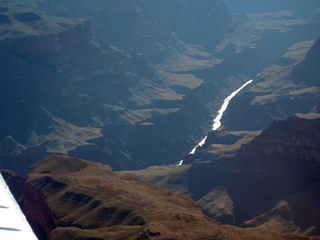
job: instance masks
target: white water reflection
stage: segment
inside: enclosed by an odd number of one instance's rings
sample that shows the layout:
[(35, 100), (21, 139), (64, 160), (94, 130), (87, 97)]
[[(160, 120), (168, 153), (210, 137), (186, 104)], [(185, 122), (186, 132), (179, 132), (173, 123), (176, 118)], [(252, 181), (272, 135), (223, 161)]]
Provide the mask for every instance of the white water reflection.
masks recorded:
[[(221, 119), (225, 111), (226, 110), (231, 99), (235, 96), (244, 88), (254, 80), (252, 79), (248, 81), (239, 88), (233, 92), (227, 97), (225, 98), (223, 103), (219, 111), (218, 110), (218, 114), (216, 117), (213, 122), (212, 129), (212, 131), (214, 131), (218, 129), (221, 125)], [(197, 148), (202, 146), (205, 142), (207, 138), (207, 136), (205, 136), (191, 151), (189, 154), (189, 155), (194, 154)], [(183, 164), (183, 160), (182, 160), (176, 165), (181, 165)], [(256, 75), (259, 76), (260, 74)]]

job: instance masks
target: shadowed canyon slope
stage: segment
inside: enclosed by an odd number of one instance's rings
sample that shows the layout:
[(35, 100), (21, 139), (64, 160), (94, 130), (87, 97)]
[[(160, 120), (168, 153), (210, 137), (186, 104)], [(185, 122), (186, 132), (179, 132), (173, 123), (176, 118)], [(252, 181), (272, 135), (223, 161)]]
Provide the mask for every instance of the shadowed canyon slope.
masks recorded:
[[(232, 100), (222, 120), (222, 126), (216, 131), (210, 132), (204, 145), (196, 150), (194, 155), (186, 156), (184, 162), (192, 164), (181, 167), (153, 167), (133, 174), (163, 188), (169, 188), (176, 192), (192, 196), (203, 208), (208, 215), (222, 222), (245, 227), (250, 227), (281, 232), (301, 233), (308, 235), (319, 235), (320, 229), (318, 218), (320, 214), (319, 196), (320, 166), (319, 151), (320, 117), (318, 113), (319, 105), (320, 62), (319, 53), (320, 39), (315, 42), (302, 42), (294, 45), (288, 49), (278, 63), (263, 70), (261, 74), (254, 79), (253, 83)], [(261, 132), (264, 126), (269, 126)]]
[[(2, 4), (1, 62), (1, 162), (4, 167), (24, 171), (28, 165), (43, 156), (52, 153), (61, 153), (75, 155), (90, 156), (103, 162), (108, 162), (118, 169), (136, 168), (151, 164), (142, 162), (143, 158), (139, 152), (128, 152), (142, 147), (134, 144), (138, 135), (145, 139), (156, 134), (164, 128), (160, 122), (168, 122), (170, 118), (162, 120), (163, 116), (172, 114), (184, 109), (177, 114), (178, 118), (188, 113), (185, 105), (192, 100), (184, 101), (185, 96), (175, 91), (174, 86), (182, 85), (187, 92), (201, 84), (202, 80), (189, 75), (189, 81), (183, 83), (180, 76), (169, 77), (156, 74), (154, 70), (143, 57), (136, 53), (129, 54), (115, 46), (111, 46), (92, 38), (88, 21), (72, 19), (49, 17), (43, 12), (28, 5), (21, 9), (13, 3)], [(170, 148), (170, 133), (169, 136), (163, 135), (158, 137)], [(159, 127), (154, 125), (156, 117), (160, 117)], [(170, 151), (181, 152), (177, 147), (173, 146)], [(175, 83), (171, 83), (168, 79), (172, 79)]]
[[(0, 5), (1, 97), (0, 108), (1, 114), (0, 145), (1, 151), (0, 162), (2, 167), (25, 173), (28, 166), (45, 156), (55, 153), (68, 154), (76, 157), (87, 158), (109, 164), (116, 169), (137, 169), (156, 164), (162, 165), (178, 162), (210, 128), (210, 123), (224, 97), (278, 58), (279, 53), (298, 42), (314, 40), (319, 34), (318, 21), (307, 15), (301, 16), (292, 9), (275, 12), (233, 15), (224, 2), (219, 0), (198, 2), (193, 0), (177, 0), (151, 4), (147, 1), (124, 1), (120, 4), (113, 1), (71, 1), (28, 1), (20, 0), (8, 1), (2, 0)], [(270, 39), (278, 44), (271, 44)]]
[[(174, 74), (156, 71), (138, 51), (129, 53), (117, 47), (91, 37), (90, 23), (86, 20), (52, 17), (40, 10), (36, 2), (16, 1), (1, 1), (1, 122), (1, 163), (3, 167), (25, 172), (28, 165), (46, 155), (53, 153), (59, 153), (85, 157), (108, 163), (117, 169), (140, 168), (157, 162), (162, 164), (176, 161), (177, 155), (181, 157), (184, 146), (191, 144), (185, 141), (186, 134), (203, 129), (203, 120), (209, 116), (208, 110), (193, 90), (203, 84), (204, 80), (191, 74)], [(126, 9), (119, 8), (118, 4), (114, 2), (99, 1), (101, 5), (92, 4), (94, 16), (101, 9), (105, 12), (104, 16), (110, 17), (109, 12), (118, 22), (111, 21), (116, 25), (111, 29), (119, 28), (126, 25), (126, 16), (131, 16)], [(139, 14), (136, 4), (131, 5), (129, 0), (124, 5), (137, 16), (131, 21), (141, 27), (149, 27), (140, 25), (143, 19)], [(195, 55), (200, 54), (200, 65), (211, 66), (214, 62), (208, 54), (192, 48)], [(170, 124), (180, 121), (185, 118), (185, 124), (180, 125), (176, 132), (170, 131)], [(75, 5), (64, 2), (62, 9), (72, 6), (84, 6), (80, 3)], [(191, 118), (192, 114), (201, 116), (198, 121)], [(41, 7), (45, 9), (46, 2), (41, 2)], [(93, 21), (91, 25), (95, 28), (98, 23)], [(127, 35), (128, 30), (119, 32)], [(154, 136), (158, 136), (154, 141), (150, 141)], [(121, 37), (113, 34), (114, 39)], [(155, 158), (153, 152), (159, 152)], [(105, 25), (107, 31), (111, 28)], [(190, 135), (191, 140), (195, 137)]]
[(301, 113), (308, 114), (318, 113), (319, 106), (320, 80), (320, 39), (314, 42), (300, 42), (295, 44), (287, 49), (277, 63), (263, 70), (259, 76), (255, 77), (250, 85), (233, 98), (222, 118), (222, 127), (216, 131), (209, 132), (208, 140), (203, 147), (207, 151), (198, 150), (195, 156), (190, 156), (186, 160), (191, 162), (204, 152), (210, 153), (212, 158), (216, 158), (220, 156), (226, 156), (234, 154), (241, 144), (246, 143), (259, 133), (273, 121), (278, 120), (284, 120), (291, 116)]
[[(262, 232), (255, 230), (246, 230), (230, 226), (223, 226), (203, 215), (200, 210), (190, 198), (179, 196), (167, 190), (161, 190), (154, 186), (132, 178), (127, 175), (113, 172), (109, 167), (101, 164), (63, 156), (51, 156), (32, 166), (27, 177), (22, 199), (24, 211), (40, 239), (159, 239), (271, 239), (310, 239), (305, 237)], [(14, 182), (14, 176), (7, 175), (7, 183)]]
[[(301, 0), (258, 1), (255, 5), (250, 1), (218, 0), (122, 0), (0, 0), (0, 169), (6, 168), (24, 176), (32, 164), (26, 179), (5, 173), (8, 183), (41, 239), (280, 239), (313, 239), (302, 235), (320, 235), (319, 217), (320, 213), (319, 117), (320, 89), (320, 1), (305, 1), (301, 6)], [(216, 131), (210, 131), (212, 122), (224, 98), (251, 79), (254, 80), (232, 99), (221, 120), (222, 126)], [(113, 170), (142, 169), (153, 165), (161, 165), (129, 172), (160, 187), (172, 190), (175, 194)], [(207, 141), (191, 155), (187, 154), (207, 132)], [(210, 218), (238, 226), (221, 225)], [(180, 159), (184, 159), (182, 166), (174, 166)], [(197, 205), (202, 207), (205, 217)]]
[(320, 189), (320, 137), (320, 116), (311, 114), (290, 118), (286, 121), (274, 122), (258, 136), (248, 143), (243, 145), (233, 157), (225, 157), (215, 158), (215, 154), (210, 153), (211, 149), (217, 147), (215, 144), (204, 148), (203, 154), (197, 154), (197, 160), (193, 164), (184, 166), (154, 167), (145, 170), (129, 172), (140, 178), (155, 184), (160, 187), (170, 189), (176, 192), (192, 196), (208, 215), (219, 221), (244, 227), (255, 228), (271, 231), (298, 233), (308, 235), (319, 235), (320, 229), (318, 218), (320, 213), (319, 197)]

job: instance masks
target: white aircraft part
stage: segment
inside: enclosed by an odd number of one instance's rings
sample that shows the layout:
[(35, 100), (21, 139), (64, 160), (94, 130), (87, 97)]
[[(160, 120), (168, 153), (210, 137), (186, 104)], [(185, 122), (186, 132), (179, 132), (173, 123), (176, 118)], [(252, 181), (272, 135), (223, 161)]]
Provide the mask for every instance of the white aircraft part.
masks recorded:
[(0, 175), (0, 240), (38, 240), (21, 210), (8, 187), (1, 174)]

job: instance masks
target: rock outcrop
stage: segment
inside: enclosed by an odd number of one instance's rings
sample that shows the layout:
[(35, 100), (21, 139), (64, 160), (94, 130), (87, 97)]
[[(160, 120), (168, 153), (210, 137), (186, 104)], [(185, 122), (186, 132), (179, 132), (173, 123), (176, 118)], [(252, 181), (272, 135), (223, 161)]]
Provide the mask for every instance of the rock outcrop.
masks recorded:
[(248, 155), (268, 155), (272, 154), (290, 158), (301, 158), (308, 162), (320, 162), (320, 153), (319, 144), (320, 140), (319, 129), (319, 119), (308, 119), (296, 117), (292, 117), (286, 121), (274, 122), (264, 131), (260, 135), (255, 138), (248, 144), (242, 145), (237, 154), (245, 156)]
[[(198, 155), (195, 155), (196, 161), (188, 166), (172, 166), (168, 168), (151, 168), (139, 171), (133, 171), (129, 173), (159, 186), (165, 188), (191, 196), (204, 210), (207, 215), (222, 222), (249, 228), (256, 228), (270, 231), (295, 233), (306, 235), (320, 235), (320, 228), (318, 220), (320, 212), (319, 197), (320, 187), (320, 114), (299, 114), (287, 120), (274, 122), (260, 134), (247, 143), (242, 145), (233, 155), (223, 157), (209, 152), (218, 146), (208, 144), (202, 148)], [(228, 139), (224, 143), (228, 147)]]
[[(294, 117), (287, 120), (273, 123), (257, 137), (247, 144), (243, 145), (234, 157), (217, 159), (209, 162), (201, 162), (192, 164), (189, 172), (190, 176), (189, 190), (193, 193), (195, 199), (199, 199), (208, 194), (217, 187), (222, 186), (226, 189), (227, 195), (233, 203), (233, 215), (236, 225), (256, 227), (277, 231), (290, 232), (297, 232), (314, 235), (318, 235), (320, 227), (317, 220), (320, 213), (318, 198), (320, 177), (320, 140), (320, 118), (309, 119)], [(309, 199), (305, 203), (301, 202), (303, 198)], [(313, 209), (313, 214), (307, 209)], [(299, 201), (302, 206), (297, 206)], [(231, 208), (226, 206), (226, 210)]]
[[(223, 119), (225, 127), (230, 130), (242, 131), (249, 130), (261, 130), (274, 120), (285, 119), (297, 113), (317, 113), (319, 108), (319, 99), (320, 85), (319, 73), (320, 63), (319, 52), (320, 40), (315, 41), (305, 41), (297, 43), (288, 48), (279, 61), (275, 64), (267, 68), (256, 78), (251, 86), (233, 99), (230, 103)], [(240, 106), (242, 110), (239, 111)]]
[[(178, 133), (163, 131), (165, 125), (171, 125), (173, 121), (179, 121), (186, 116), (192, 116), (191, 112), (204, 115), (208, 113), (204, 106), (190, 112), (187, 102), (201, 102), (189, 91), (200, 85), (203, 81), (190, 75), (188, 83), (183, 83), (179, 77), (158, 74), (141, 54), (134, 53), (130, 54), (121, 49), (91, 37), (89, 20), (52, 17), (39, 10), (33, 0), (17, 8), (17, 2), (1, 3), (1, 37), (0, 41), (1, 61), (0, 81), (1, 97), (0, 107), (1, 115), (0, 144), (1, 154), (0, 159), (3, 168), (9, 168), (20, 173), (26, 172), (29, 165), (49, 154), (57, 153), (90, 158), (110, 164), (116, 169), (140, 168), (152, 164), (145, 162), (145, 158), (155, 162), (174, 162), (177, 154), (182, 155), (178, 142), (184, 143), (183, 135), (172, 144), (173, 134), (177, 136), (184, 131), (184, 126)], [(155, 134), (159, 140), (152, 146), (153, 150), (144, 154), (141, 150)], [(151, 158), (160, 140), (165, 144), (159, 148), (158, 158)], [(185, 91), (181, 92), (174, 89), (178, 85), (184, 85)], [(142, 140), (137, 147), (137, 137)], [(186, 124), (193, 120), (189, 117)], [(162, 150), (168, 146), (167, 152)], [(172, 117), (164, 118), (165, 114)], [(185, 97), (185, 92), (191, 96)], [(171, 78), (176, 83), (171, 83)], [(129, 131), (132, 135), (128, 136)]]
[(187, 239), (256, 239), (309, 239), (304, 237), (263, 232), (255, 230), (245, 230), (230, 226), (223, 226), (203, 215), (201, 211), (189, 197), (179, 196), (167, 190), (161, 190), (154, 186), (131, 177), (125, 174), (115, 173), (107, 166), (97, 163), (90, 162), (65, 156), (51, 156), (39, 162), (30, 168), (25, 185), (25, 191), (20, 199), (23, 203), (24, 212), (38, 236), (42, 240), (50, 239), (54, 240), (75, 239)]
[[(222, 120), (223, 127), (214, 132), (209, 133), (206, 143), (192, 156), (186, 157), (186, 163), (192, 163), (189, 173), (195, 181), (186, 183), (189, 187), (190, 193), (206, 211), (208, 215), (220, 219), (223, 212), (224, 221), (238, 225), (282, 232), (294, 232), (309, 235), (319, 235), (319, 225), (316, 220), (320, 210), (318, 202), (320, 173), (319, 152), (319, 90), (319, 40), (311, 43), (305, 42), (298, 43), (289, 48), (277, 64), (264, 70), (261, 75), (256, 77), (251, 85), (232, 100)], [(221, 210), (216, 207), (222, 197), (225, 201), (225, 206)], [(258, 130), (269, 125), (260, 135)], [(280, 121), (279, 120), (295, 114), (296, 116)], [(312, 213), (307, 209), (313, 209)], [(200, 177), (205, 180), (199, 181)]]
[[(192, 90), (201, 85), (204, 81), (189, 74), (181, 76), (175, 74), (159, 73), (138, 53), (128, 53), (121, 49), (91, 37), (89, 20), (69, 18), (51, 17), (39, 9), (35, 0), (18, 6), (16, 1), (1, 3), (1, 64), (0, 79), (1, 99), (0, 106), (2, 127), (0, 131), (1, 151), (1, 166), (23, 173), (30, 164), (52, 153), (68, 154), (85, 158), (91, 157), (95, 160), (110, 164), (117, 169), (140, 168), (156, 163), (172, 163), (183, 154), (181, 148), (189, 143), (184, 140), (189, 131), (196, 132), (203, 129), (203, 123), (209, 114), (206, 107)], [(113, 16), (129, 10), (110, 2), (105, 6), (106, 2), (99, 2), (106, 7), (100, 8), (93, 4), (95, 12), (100, 9), (113, 12)], [(187, 120), (174, 132), (168, 130), (174, 121), (182, 123), (181, 119)], [(200, 115), (196, 122), (191, 116)], [(159, 136), (155, 142), (150, 141), (154, 136)], [(145, 144), (152, 144), (149, 151)], [(81, 3), (71, 5), (82, 7)], [(190, 129), (190, 122), (195, 126)], [(131, 9), (132, 5), (124, 5)], [(190, 108), (189, 103), (196, 107)], [(164, 142), (161, 147), (158, 142)], [(157, 156), (153, 157), (156, 150)]]
[(294, 83), (305, 83), (308, 87), (315, 86), (319, 86), (320, 78), (320, 39), (318, 39), (308, 52), (304, 60), (299, 64), (293, 68), (292, 78)]
[[(0, 107), (1, 128), (0, 133), (0, 161), (2, 166), (23, 174), (31, 164), (50, 154), (66, 154), (109, 164), (115, 169), (139, 169), (153, 165), (163, 165), (177, 163), (210, 128), (211, 121), (223, 98), (273, 61), (277, 54), (299, 40), (313, 39), (318, 30), (317, 23), (300, 17), (295, 13), (286, 11), (264, 14), (260, 13), (234, 17), (221, 0), (209, 1), (177, 0), (151, 4), (144, 0), (121, 2), (96, 0), (64, 1), (36, 0), (24, 1), (14, 0), (1, 2), (0, 13), (1, 47), (0, 92), (1, 96)], [(270, 47), (270, 39), (279, 43)]]
[(210, 56), (198, 48), (189, 44), (195, 44), (212, 50), (222, 37), (224, 31), (230, 19), (231, 15), (223, 1), (219, 0), (209, 1), (204, 1), (199, 5), (197, 1), (191, 0), (178, 0), (155, 2), (143, 0), (134, 1), (128, 0), (118, 3), (109, 0), (105, 1), (99, 0), (93, 2), (86, 0), (76, 1), (72, 0), (64, 1), (59, 1), (43, 0), (41, 3), (41, 9), (53, 15), (65, 17), (83, 17), (89, 19), (93, 24), (93, 29), (94, 35), (104, 40), (113, 45), (119, 46), (127, 51), (137, 51), (147, 56), (148, 60), (154, 63), (160, 63), (163, 61), (169, 61), (179, 54), (187, 56), (189, 51), (189, 57), (195, 59), (205, 57), (210, 62)]

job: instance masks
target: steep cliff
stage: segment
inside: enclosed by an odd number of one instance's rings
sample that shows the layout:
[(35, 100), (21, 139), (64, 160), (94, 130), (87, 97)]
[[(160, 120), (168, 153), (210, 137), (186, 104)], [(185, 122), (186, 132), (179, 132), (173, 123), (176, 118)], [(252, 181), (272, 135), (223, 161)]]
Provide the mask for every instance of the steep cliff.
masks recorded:
[[(91, 38), (90, 26), (88, 20), (74, 19), (65, 19), (50, 17), (40, 11), (29, 6), (18, 6), (14, 2), (9, 4), (0, 3), (2, 7), (1, 16), (0, 32), (1, 70), (1, 98), (4, 100), (9, 98), (24, 97), (28, 94), (37, 96), (41, 93), (36, 92), (36, 86), (43, 89), (42, 94), (46, 94), (50, 89), (50, 95), (57, 94), (57, 91), (64, 91), (71, 80), (56, 76), (58, 71), (53, 66), (60, 61), (60, 71), (65, 70), (61, 66), (67, 63), (66, 68), (72, 66), (63, 54), (67, 52), (75, 52), (75, 49), (84, 47), (88, 44)], [(53, 54), (58, 54), (55, 59)]]
[[(253, 83), (250, 87), (234, 98), (224, 116), (224, 126), (230, 130), (259, 130), (267, 126), (273, 120), (284, 119), (297, 113), (303, 113), (318, 112), (319, 106), (319, 85), (320, 81), (319, 76), (320, 61), (319, 54), (319, 48), (320, 42), (318, 41), (296, 43), (289, 48), (287, 50), (275, 65), (269, 67), (264, 70), (259, 77), (255, 78)], [(241, 105), (242, 111), (238, 110)]]
[(204, 58), (211, 62), (210, 55), (204, 52), (198, 47), (190, 44), (196, 44), (202, 47), (213, 49), (222, 37), (224, 29), (227, 25), (230, 19), (230, 13), (222, 0), (204, 1), (199, 5), (197, 1), (191, 0), (155, 1), (137, 0), (139, 1), (126, 0), (120, 3), (98, 0), (93, 2), (87, 0), (75, 1), (71, 0), (65, 1), (57, 1), (45, 0), (41, 2), (41, 8), (47, 12), (54, 15), (66, 17), (84, 17), (89, 19), (93, 24), (93, 29), (94, 35), (104, 40), (113, 45), (119, 46), (127, 51), (137, 51), (146, 55), (149, 61), (157, 63), (174, 61), (174, 57), (182, 58), (181, 55), (185, 58), (190, 58), (189, 62)]
[[(301, 232), (305, 234), (319, 235), (319, 227), (316, 219), (319, 215), (319, 120), (318, 116), (319, 102), (319, 40), (312, 42), (301, 42), (293, 45), (286, 51), (276, 64), (266, 69), (258, 76), (254, 80), (252, 84), (232, 100), (222, 120), (223, 127), (214, 132), (209, 133), (206, 143), (195, 154), (186, 158), (186, 163), (196, 162), (190, 166), (190, 173), (197, 173), (190, 177), (196, 181), (191, 184), (184, 182), (189, 186), (189, 190), (207, 212), (211, 216), (222, 221), (248, 227), (254, 227), (283, 232)], [(286, 118), (289, 120), (273, 123), (259, 135), (259, 130), (273, 121)], [(198, 182), (199, 176), (207, 180)], [(287, 117), (295, 114), (300, 117)]]
[[(195, 176), (205, 176), (211, 181), (199, 182), (195, 181), (189, 189), (194, 196), (209, 214), (216, 219), (222, 218), (227, 222), (249, 227), (255, 227), (284, 232), (301, 232), (312, 235), (319, 235), (319, 228), (316, 219), (319, 214), (319, 206), (318, 202), (319, 188), (319, 120), (318, 116), (319, 102), (319, 40), (315, 42), (301, 42), (290, 47), (283, 55), (277, 64), (266, 69), (258, 76), (254, 80), (252, 84), (232, 100), (222, 120), (223, 127), (209, 134), (205, 145), (197, 151), (195, 155), (185, 158), (187, 162), (199, 162), (191, 165), (190, 172), (195, 171), (194, 180), (199, 178)], [(218, 211), (213, 203), (207, 199), (220, 203), (209, 196), (219, 193), (220, 202), (231, 203), (222, 207), (225, 211)], [(279, 121), (269, 124), (274, 120), (284, 119), (295, 114), (300, 117), (289, 117), (287, 121)], [(268, 128), (255, 138), (261, 128), (270, 124)]]
[[(318, 199), (320, 175), (319, 142), (319, 118), (309, 119), (295, 117), (284, 121), (274, 122), (258, 136), (248, 143), (243, 145), (233, 158), (223, 158), (206, 162), (193, 164), (190, 169), (191, 179), (189, 190), (194, 193), (196, 199), (200, 198), (208, 192), (217, 187), (221, 186), (225, 187), (228, 195), (233, 201), (235, 224), (250, 226), (254, 226), (265, 229), (269, 228), (277, 231), (294, 232), (301, 232), (318, 235), (320, 229), (317, 221), (320, 211)], [(300, 202), (303, 197), (309, 200), (304, 203)], [(313, 214), (309, 213), (312, 208)], [(297, 207), (299, 201), (301, 206)]]
[[(26, 171), (27, 166), (41, 158), (52, 153), (70, 154), (74, 156), (89, 158), (108, 163), (117, 169), (140, 168), (156, 163), (164, 164), (174, 162), (183, 155), (182, 149), (194, 140), (193, 134), (203, 130), (205, 120), (210, 114), (202, 101), (193, 90), (202, 85), (203, 80), (191, 74), (179, 74), (156, 72), (140, 53), (128, 53), (121, 49), (91, 37), (90, 23), (86, 20), (69, 18), (50, 17), (38, 8), (40, 4), (44, 10), (45, 2), (33, 1), (1, 2), (1, 66), (0, 77), (1, 101), (0, 106), (2, 127), (0, 131), (1, 164), (3, 168), (10, 168), (22, 173)], [(123, 5), (105, 1), (89, 2), (84, 1), (75, 3), (55, 2), (60, 10), (75, 7), (93, 9), (91, 15), (99, 16), (96, 11), (108, 13), (102, 15), (114, 19), (106, 22), (111, 24), (115, 20), (131, 20), (121, 15), (132, 11), (138, 15), (137, 6), (134, 2)], [(140, 16), (135, 23), (145, 31), (158, 32), (150, 26), (143, 26), (144, 19)], [(120, 34), (128, 34), (128, 31), (121, 31), (107, 38), (121, 38)], [(179, 127), (174, 127), (175, 131), (169, 131), (173, 122), (180, 122)], [(92, 19), (95, 34), (100, 24)], [(191, 115), (200, 116), (195, 120)], [(131, 43), (125, 36), (126, 43)], [(186, 143), (185, 138), (191, 138)], [(103, 28), (106, 32), (110, 28)], [(146, 149), (146, 144), (151, 145)], [(78, 14), (84, 17), (88, 15)], [(155, 158), (154, 152), (158, 152)]]
[[(172, 121), (178, 121), (191, 115), (186, 102), (192, 102), (184, 95), (201, 84), (202, 80), (189, 75), (188, 82), (182, 82), (180, 76), (157, 74), (141, 54), (133, 53), (129, 54), (123, 50), (91, 37), (90, 25), (87, 20), (51, 17), (39, 10), (33, 1), (18, 6), (17, 0), (9, 3), (1, 3), (1, 64), (0, 79), (1, 99), (0, 106), (1, 116), (0, 143), (2, 167), (13, 169), (21, 173), (26, 171), (28, 165), (49, 154), (58, 153), (91, 158), (103, 162), (107, 162), (117, 169), (138, 168), (157, 162), (176, 161), (176, 155), (182, 155), (178, 142), (183, 142), (183, 135), (172, 144), (172, 139), (179, 135), (182, 129), (175, 133), (162, 130)], [(151, 159), (152, 152), (140, 153), (145, 143), (155, 135), (159, 137), (152, 147), (154, 151), (160, 140), (164, 143), (159, 150), (158, 158)], [(206, 115), (205, 107), (198, 107), (194, 113), (201, 114), (201, 108)], [(187, 90), (182, 93), (174, 88), (180, 85)], [(199, 100), (191, 93), (190, 97), (195, 105)], [(142, 140), (137, 146), (135, 136)], [(162, 150), (167, 145), (171, 152)], [(165, 114), (169, 116), (176, 113), (173, 117), (163, 118)], [(150, 163), (144, 161), (150, 157)], [(127, 131), (133, 133), (129, 137)]]
[[(119, 50), (113, 50), (115, 59), (119, 61), (110, 62), (111, 54), (102, 55), (102, 50), (97, 46), (98, 42), (91, 41), (91, 36), (89, 24), (87, 20), (65, 19), (50, 17), (29, 5), (20, 8), (13, 2), (9, 4), (3, 4), (2, 17), (11, 20), (1, 24), (1, 68), (0, 75), (1, 101), (0, 106), (2, 127), (0, 131), (1, 145), (1, 160), (3, 167), (10, 167), (22, 172), (31, 162), (47, 153), (54, 152), (65, 153), (79, 146), (89, 144), (88, 140), (101, 137), (100, 130), (88, 126), (95, 126), (89, 123), (84, 125), (79, 121), (72, 124), (61, 118), (65, 118), (61, 113), (63, 106), (58, 104), (69, 99), (69, 104), (77, 104), (81, 101), (86, 106), (90, 101), (90, 97), (79, 91), (78, 85), (90, 75), (96, 78), (110, 71), (114, 64), (124, 63), (126, 58)], [(83, 71), (89, 61), (91, 63), (87, 72)], [(105, 51), (112, 51), (110, 47), (105, 47)], [(31, 153), (33, 157), (25, 157)], [(49, 112), (55, 109), (55, 113)]]
[(315, 86), (319, 86), (320, 78), (320, 59), (319, 61), (320, 55), (320, 39), (318, 39), (308, 52), (304, 60), (299, 64), (293, 68), (292, 78), (294, 83), (299, 83), (304, 82), (308, 87)]
[(219, 157), (210, 153), (205, 153), (211, 151), (209, 145), (202, 150), (203, 154), (196, 155), (197, 161), (180, 169), (178, 165), (167, 168), (150, 168), (145, 170), (128, 172), (140, 178), (153, 183), (160, 187), (170, 189), (174, 191), (189, 195), (202, 207), (207, 215), (222, 222), (249, 228), (256, 228), (269, 231), (293, 233), (307, 235), (320, 235), (320, 228), (318, 219), (320, 212), (319, 197), (320, 187), (320, 118), (319, 114), (300, 115), (285, 120), (274, 122), (259, 135), (247, 144), (243, 144), (235, 155), (227, 157)]
[[(135, 169), (157, 164), (162, 165), (178, 162), (210, 128), (211, 121), (220, 106), (222, 99), (273, 61), (279, 53), (297, 41), (313, 39), (319, 28), (316, 22), (287, 11), (238, 15), (232, 15), (221, 0), (209, 1), (179, 0), (155, 2), (141, 0), (120, 2), (95, 0), (39, 1), (14, 0), (1, 2), (1, 51), (0, 90), (1, 98), (0, 109), (1, 125), (0, 134), (1, 166), (23, 173), (31, 163), (53, 153), (67, 154), (110, 164), (115, 169)], [(269, 44), (275, 40), (278, 44)]]
[(252, 140), (249, 144), (242, 145), (238, 152), (241, 155), (267, 155), (271, 154), (280, 155), (290, 158), (301, 158), (306, 160), (304, 161), (316, 162), (320, 160), (319, 143), (320, 137), (318, 131), (319, 119), (306, 119), (297, 117), (293, 117), (285, 121), (275, 122), (271, 123), (269, 127), (258, 136)]
[(229, 226), (224, 226), (204, 216), (194, 202), (188, 197), (179, 196), (167, 190), (161, 190), (154, 186), (135, 179), (127, 175), (114, 172), (107, 166), (65, 156), (52, 156), (41, 161), (30, 169), (26, 182), (26, 187), (22, 197), (24, 211), (40, 240), (51, 239), (169, 239), (281, 239), (310, 239), (305, 237), (262, 232), (254, 230), (246, 230)]

